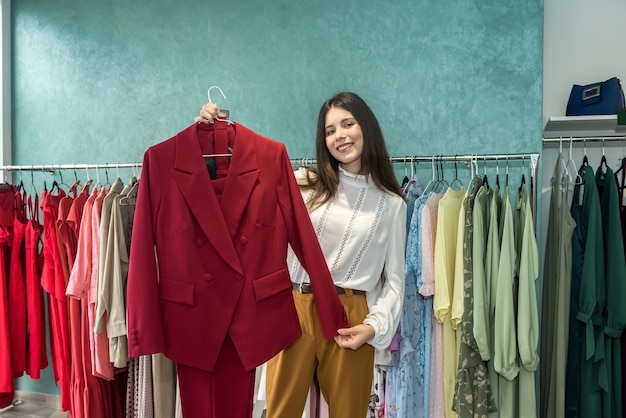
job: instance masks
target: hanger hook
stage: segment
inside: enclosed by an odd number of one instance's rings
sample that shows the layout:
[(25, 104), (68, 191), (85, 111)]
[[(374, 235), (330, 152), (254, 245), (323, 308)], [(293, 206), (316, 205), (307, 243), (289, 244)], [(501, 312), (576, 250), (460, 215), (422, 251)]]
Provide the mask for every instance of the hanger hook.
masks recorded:
[(210, 87), (209, 88), (207, 94), (208, 94), (208, 98), (209, 102), (214, 103), (211, 98), (211, 90), (213, 89), (217, 89), (221, 94), (224, 99), (226, 99), (226, 97), (224, 93), (220, 87), (215, 85)]

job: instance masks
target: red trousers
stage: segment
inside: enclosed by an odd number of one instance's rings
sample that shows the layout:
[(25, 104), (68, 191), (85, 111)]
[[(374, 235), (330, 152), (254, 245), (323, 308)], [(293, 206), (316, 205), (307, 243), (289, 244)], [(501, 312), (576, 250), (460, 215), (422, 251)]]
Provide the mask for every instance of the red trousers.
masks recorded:
[(229, 335), (227, 335), (219, 355), (213, 372), (209, 372), (177, 363), (182, 410), (184, 418), (252, 418), (255, 370), (246, 371), (243, 366)]

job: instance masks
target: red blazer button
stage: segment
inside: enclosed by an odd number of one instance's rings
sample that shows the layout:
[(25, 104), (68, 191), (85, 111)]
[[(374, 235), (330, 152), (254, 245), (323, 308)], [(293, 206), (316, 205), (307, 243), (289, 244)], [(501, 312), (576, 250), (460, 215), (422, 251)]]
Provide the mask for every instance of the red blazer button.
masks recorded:
[(243, 245), (246, 245), (248, 242), (247, 236), (246, 238), (245, 236), (240, 239), (240, 243)]

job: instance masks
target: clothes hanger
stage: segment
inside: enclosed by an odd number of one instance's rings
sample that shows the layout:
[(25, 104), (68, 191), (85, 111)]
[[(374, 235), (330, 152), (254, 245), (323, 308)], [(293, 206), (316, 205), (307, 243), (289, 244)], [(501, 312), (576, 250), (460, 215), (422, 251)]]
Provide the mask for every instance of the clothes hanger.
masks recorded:
[(573, 140), (570, 136), (569, 154), (568, 159), (565, 165), (566, 167), (566, 171), (567, 171), (569, 176), (569, 170), (567, 170), (567, 167), (572, 166), (576, 175), (575, 184), (582, 184), (582, 178), (579, 173), (574, 160), (572, 157), (572, 150)]
[[(226, 118), (221, 118), (217, 117), (214, 119), (223, 122), (225, 122), (229, 125), (233, 123), (229, 118), (229, 110), (220, 108), (219, 110), (220, 114), (224, 115), (225, 117)], [(212, 89), (216, 89), (221, 93), (222, 97), (226, 100), (226, 97), (224, 93), (220, 87), (215, 85), (210, 87), (209, 88), (207, 94), (208, 95), (208, 99), (210, 103), (214, 103), (211, 98), (211, 91)]]
[(77, 192), (76, 191), (79, 184), (80, 186), (80, 179), (78, 179), (76, 171), (76, 169), (74, 169), (75, 180), (73, 184), (69, 187), (68, 191), (72, 193), (75, 197)]
[[(624, 152), (624, 156), (620, 158), (620, 164), (619, 168), (613, 173), (616, 175), (616, 180), (617, 178), (617, 174), (621, 172), (626, 172), (626, 143), (625, 141)], [(622, 173), (622, 180), (621, 185), (618, 181), (618, 187), (623, 188), (624, 186), (624, 173)]]
[[(109, 180), (109, 173), (108, 164), (107, 167), (105, 169), (106, 183), (105, 181), (104, 187), (106, 188), (110, 188), (111, 186), (111, 184)], [(119, 171), (119, 166), (118, 169)]]
[(498, 158), (497, 155), (495, 159), (496, 161), (496, 186), (498, 187), (500, 186), (499, 177), (499, 165)]
[[(215, 157), (231, 157), (233, 149), (229, 145), (227, 148), (230, 153), (223, 153), (203, 154), (203, 158), (207, 159), (211, 159)], [(230, 114), (229, 110), (220, 108), (218, 111), (226, 117), (223, 119), (216, 116), (215, 120), (226, 123), (229, 125), (234, 123), (229, 119), (229, 114)], [(224, 93), (220, 87), (216, 85), (209, 87), (207, 94), (209, 102), (214, 103), (211, 98), (211, 90), (216, 89), (220, 92), (223, 98), (226, 99), (226, 97)]]
[(483, 160), (484, 164), (484, 174), (482, 182), (483, 185), (487, 191), (491, 188), (490, 187), (487, 175), (487, 169), (486, 158)]
[(605, 140), (606, 139), (602, 138), (602, 155), (600, 165), (599, 167), (602, 171), (602, 173), (606, 173), (608, 167), (606, 158), (605, 153)]
[(136, 204), (136, 200), (138, 192), (140, 181), (138, 180), (139, 174), (138, 172), (135, 172), (135, 166), (133, 166), (133, 175), (129, 181), (130, 189), (120, 198), (119, 203), (122, 206), (133, 206)]
[(626, 157), (626, 143), (625, 141), (624, 148), (624, 156), (620, 157), (619, 159), (622, 163), (621, 163), (619, 168), (615, 171), (615, 175), (616, 174), (622, 170), (622, 166), (624, 165), (623, 162)]
[(410, 180), (408, 176), (408, 169), (406, 161), (404, 161), (404, 176), (401, 185), (401, 189), (406, 192), (406, 190)]
[(566, 184), (570, 183), (571, 179), (567, 165), (567, 161), (564, 160), (563, 155), (563, 143), (562, 138), (559, 138), (559, 157), (563, 171), (562, 175), (560, 179), (561, 184)]
[(93, 179), (90, 178), (90, 176), (88, 168), (85, 168), (86, 172), (87, 180), (83, 186), (80, 192), (81, 193), (88, 193), (89, 191), (89, 186), (93, 183)]
[(505, 187), (507, 187), (509, 182), (509, 160), (507, 155), (506, 160), (506, 164)]
[(444, 175), (443, 164), (443, 156), (438, 154), (437, 159), (437, 178), (438, 176), (437, 182), (434, 187), (435, 187), (435, 190), (439, 190), (442, 188), (447, 188), (450, 186), (449, 185), (445, 179)]
[(34, 170), (31, 170), (31, 194), (36, 195), (37, 195), (38, 192), (35, 185), (34, 180)]
[(526, 183), (525, 172), (526, 167), (525, 160), (525, 156), (522, 156), (522, 174), (521, 181), (520, 185), (518, 189), (518, 192), (521, 192), (522, 189)]
[(455, 167), (455, 177), (453, 181), (451, 182), (450, 186), (452, 189), (454, 185), (457, 184), (459, 185), (459, 189), (460, 189), (464, 186), (458, 177), (458, 176), (457, 155), (455, 155), (454, 165)]
[[(478, 175), (478, 167), (477, 163), (474, 162), (477, 158), (473, 153), (470, 157), (470, 164), (469, 162), (470, 170), (470, 177), (468, 182), (467, 189), (470, 190), (472, 186), (472, 184), (474, 180), (475, 175)], [(455, 156), (455, 162), (456, 160), (456, 154)]]
[(95, 168), (96, 172), (96, 180), (93, 184), (92, 192), (93, 191), (97, 189), (103, 185), (100, 182), (99, 172), (99, 168), (97, 167)]
[(582, 165), (585, 166), (589, 165), (589, 163), (586, 150), (586, 141), (583, 137), (583, 151), (584, 155)]
[(435, 157), (433, 154), (431, 162), (432, 173), (432, 177), (429, 181), (424, 189), (424, 193), (430, 192), (432, 190), (432, 186), (436, 183), (435, 162)]
[[(51, 188), (50, 193), (54, 193), (55, 188), (58, 190), (62, 190), (62, 186), (63, 186), (68, 189), (66, 190), (71, 190), (70, 186), (63, 181), (62, 175), (62, 171), (57, 172), (59, 173), (60, 183), (59, 182), (58, 184), (56, 180), (54, 180)], [(79, 181), (80, 180), (76, 180), (75, 185), (78, 185)], [(75, 175), (76, 177), (76, 173), (74, 170)], [(76, 187), (77, 186), (72, 186), (72, 187)]]

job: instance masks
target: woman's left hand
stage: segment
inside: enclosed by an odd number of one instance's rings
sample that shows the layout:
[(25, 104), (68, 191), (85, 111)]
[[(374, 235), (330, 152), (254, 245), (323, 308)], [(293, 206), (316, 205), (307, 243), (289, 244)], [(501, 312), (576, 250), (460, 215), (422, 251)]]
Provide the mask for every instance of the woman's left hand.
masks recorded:
[(338, 345), (343, 348), (348, 348), (356, 350), (373, 338), (375, 334), (374, 328), (370, 325), (364, 324), (359, 324), (349, 328), (343, 328), (338, 330), (339, 335), (334, 337), (335, 340)]

